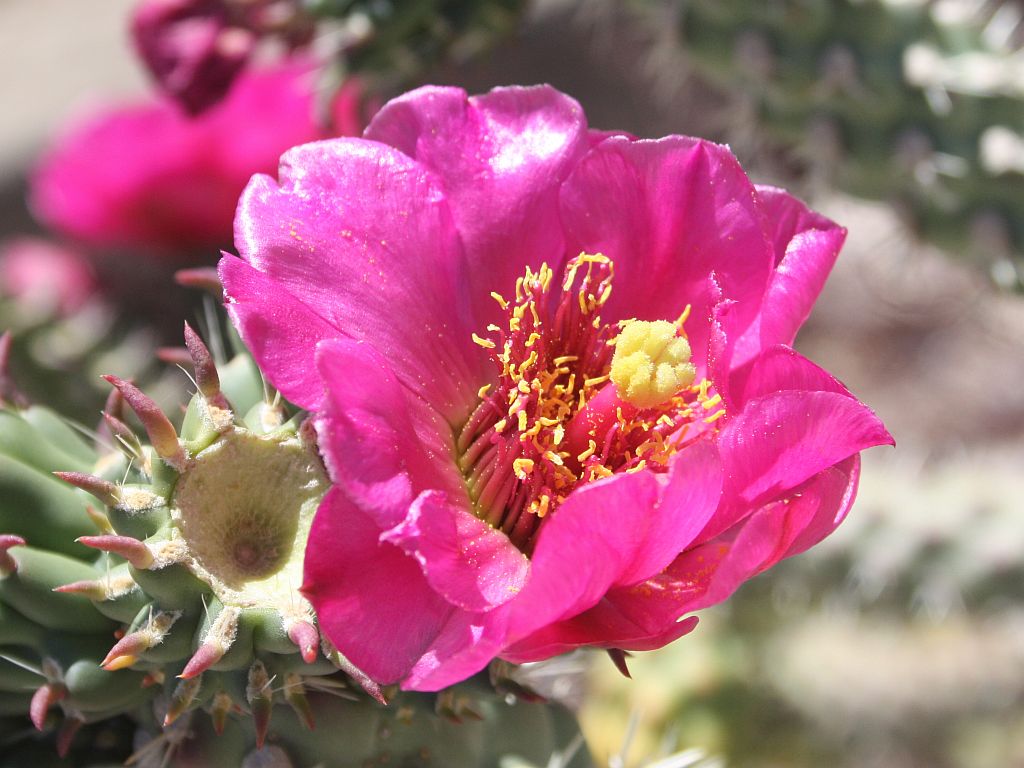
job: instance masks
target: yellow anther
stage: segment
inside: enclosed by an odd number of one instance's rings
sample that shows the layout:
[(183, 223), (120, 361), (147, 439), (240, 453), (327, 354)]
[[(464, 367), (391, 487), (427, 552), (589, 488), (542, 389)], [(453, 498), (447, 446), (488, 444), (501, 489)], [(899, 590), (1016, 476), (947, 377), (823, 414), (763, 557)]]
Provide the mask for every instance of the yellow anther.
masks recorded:
[(498, 303), (502, 310), (507, 309), (509, 302), (500, 294), (496, 292), (491, 292), (490, 296)]
[(527, 458), (520, 458), (513, 461), (513, 469), (516, 476), (521, 480), (525, 480), (534, 468), (534, 460)]
[(583, 462), (595, 453), (597, 448), (595, 441), (591, 439), (589, 441), (589, 445), (587, 449), (577, 456), (578, 462)]
[(632, 321), (625, 324), (617, 337), (610, 375), (621, 399), (639, 408), (649, 408), (666, 402), (683, 389), (692, 384), (696, 371), (691, 359), (691, 350), (687, 337), (678, 335), (679, 327), (667, 321)]
[(705, 410), (710, 410), (720, 403), (722, 400), (721, 394), (715, 394), (714, 396), (706, 400), (702, 404), (702, 408)]
[(706, 423), (710, 424), (718, 420), (726, 415), (725, 409), (722, 409), (708, 417), (703, 420)]
[(521, 432), (525, 432), (527, 428), (528, 417), (525, 411), (520, 410), (517, 414), (518, 424), (518, 430)]
[(585, 387), (593, 387), (604, 383), (609, 380), (609, 375), (604, 375), (602, 376), (585, 379), (584, 384)]
[(567, 363), (576, 361), (579, 359), (578, 356), (572, 355), (563, 356), (557, 357), (552, 361), (555, 366), (562, 366)]
[(561, 467), (564, 463), (562, 457), (558, 454), (552, 451), (548, 451), (544, 453), (544, 458), (553, 464)]
[(487, 395), (493, 384), (487, 384), (483, 386), (478, 390), (478, 396), (481, 400)]
[(482, 338), (475, 333), (473, 333), (472, 336), (473, 341), (480, 346), (487, 349), (494, 349), (496, 346), (495, 342), (491, 340)]
[(495, 423), (494, 428), (495, 432), (499, 434), (503, 432), (507, 427), (508, 423), (506, 419), (502, 419)]

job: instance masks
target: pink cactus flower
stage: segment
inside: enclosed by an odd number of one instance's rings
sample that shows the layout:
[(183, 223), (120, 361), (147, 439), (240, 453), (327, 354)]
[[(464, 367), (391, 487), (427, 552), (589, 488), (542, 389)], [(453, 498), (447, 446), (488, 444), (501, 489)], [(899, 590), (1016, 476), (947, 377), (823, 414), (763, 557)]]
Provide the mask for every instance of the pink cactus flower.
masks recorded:
[(69, 316), (84, 305), (98, 290), (97, 280), (87, 256), (69, 248), (38, 238), (25, 236), (0, 243), (0, 295), (13, 298), (34, 314)]
[(304, 587), (328, 636), (352, 662), (383, 683), (430, 691), (466, 678), (497, 656), (514, 661), (538, 660), (578, 646), (653, 650), (693, 629), (692, 611), (727, 598), (743, 581), (822, 539), (842, 521), (856, 494), (860, 450), (892, 440), (878, 418), (831, 376), (790, 348), (843, 244), (845, 231), (781, 191), (752, 185), (726, 147), (677, 135), (654, 141), (589, 131), (579, 104), (549, 87), (504, 88), (471, 99), (458, 89), (428, 87), (393, 100), (375, 117), (362, 138), (309, 143), (283, 155), (278, 179), (257, 175), (242, 196), (235, 227), (240, 258), (226, 256), (219, 265), (232, 318), (270, 380), (290, 399), (313, 412), (322, 452), (334, 484), (319, 510), (308, 542)]
[(360, 91), (354, 80), (342, 88), (331, 108), (332, 126), (323, 126), (316, 120), (313, 88), (314, 68), (309, 61), (294, 60), (273, 69), (246, 72), (224, 102), (195, 119), (186, 118), (167, 100), (104, 110), (76, 122), (53, 144), (33, 173), (30, 185), (30, 204), (39, 219), (56, 230), (87, 245), (99, 248), (132, 248), (171, 261), (195, 260), (230, 242), (232, 221), (239, 195), (254, 172), (273, 172), (280, 154), (291, 146), (333, 135), (351, 135), (361, 131)]

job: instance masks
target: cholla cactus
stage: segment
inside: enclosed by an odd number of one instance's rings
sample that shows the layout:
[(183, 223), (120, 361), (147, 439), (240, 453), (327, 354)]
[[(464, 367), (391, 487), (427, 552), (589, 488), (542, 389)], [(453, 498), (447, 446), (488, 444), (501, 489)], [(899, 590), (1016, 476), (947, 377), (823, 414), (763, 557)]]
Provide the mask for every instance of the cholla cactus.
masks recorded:
[[(325, 474), (300, 414), (265, 396), (259, 375), (248, 356), (239, 356), (218, 371), (203, 341), (186, 327), (197, 390), (178, 429), (145, 394), (127, 381), (108, 376), (113, 388), (95, 449), (52, 411), (36, 406), (0, 410), (0, 692), (4, 713), (26, 713), (38, 730), (55, 730), (58, 751), (67, 753), (79, 728), (126, 713), (139, 724), (134, 762), (140, 765), (365, 765), (386, 758), (407, 765), (493, 765), (509, 754), (536, 762), (573, 740), (577, 732), (571, 716), (562, 707), (524, 701), (477, 679), (434, 695), (382, 691), (319, 637), (314, 613), (297, 588), (302, 579), (302, 557), (312, 516), (326, 488)], [(124, 403), (133, 409), (148, 434), (144, 442), (125, 423)], [(11, 754), (27, 755), (35, 748), (20, 743)], [(583, 750), (571, 765), (589, 765)]]
[(672, 94), (685, 82), (702, 84), (706, 113), (718, 114), (711, 131), (762, 173), (819, 188), (834, 187), (861, 197), (892, 202), (912, 232), (953, 252), (969, 256), (1003, 285), (1019, 287), (1024, 238), (1022, 125), (1024, 112), (1019, 85), (1024, 34), (1019, 3), (964, 0), (784, 0), (768, 3), (757, 0), (691, 0), (687, 2), (633, 3), (633, 26), (650, 27), (654, 80), (663, 92)]

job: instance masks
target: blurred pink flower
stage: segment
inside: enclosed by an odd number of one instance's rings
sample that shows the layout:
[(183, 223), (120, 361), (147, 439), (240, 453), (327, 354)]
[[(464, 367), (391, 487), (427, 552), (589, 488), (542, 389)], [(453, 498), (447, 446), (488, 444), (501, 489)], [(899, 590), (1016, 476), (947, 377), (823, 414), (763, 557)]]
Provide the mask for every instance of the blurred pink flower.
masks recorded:
[(579, 104), (549, 87), (499, 89), (469, 100), (458, 88), (423, 88), (390, 102), (372, 121), (363, 138), (321, 142), (292, 149), (282, 157), (278, 180), (255, 176), (241, 199), (235, 228), (241, 258), (226, 256), (219, 265), (231, 316), (265, 374), (288, 398), (311, 411), (333, 484), (315, 519), (306, 554), (304, 587), (328, 636), (352, 662), (382, 682), (431, 691), (466, 678), (497, 655), (513, 661), (538, 660), (581, 645), (623, 649), (654, 649), (690, 631), (697, 620), (684, 615), (725, 598), (749, 577), (819, 541), (838, 525), (854, 500), (861, 449), (892, 441), (879, 419), (833, 378), (790, 348), (843, 244), (845, 231), (780, 190), (752, 185), (726, 147), (677, 135), (654, 141), (589, 131)]
[(257, 39), (251, 31), (231, 24), (226, 6), (221, 0), (142, 0), (133, 14), (131, 29), (137, 52), (162, 90), (190, 113), (196, 114), (208, 108), (223, 98), (249, 59)]
[(63, 316), (71, 315), (97, 292), (96, 277), (87, 257), (74, 250), (35, 237), (19, 237), (0, 244), (0, 295), (10, 297), (38, 312), (53, 313)]
[(292, 146), (333, 135), (350, 135), (361, 131), (360, 92), (354, 80), (343, 87), (330, 108), (331, 127), (321, 126), (315, 117), (314, 68), (309, 62), (295, 60), (273, 69), (246, 72), (223, 102), (197, 118), (189, 119), (167, 100), (103, 110), (72, 124), (52, 145), (35, 170), (30, 183), (30, 203), (37, 217), (52, 228), (86, 245), (101, 248), (133, 248), (155, 253), (166, 260), (185, 261), (230, 243), (233, 216), (239, 195), (254, 172), (272, 172), (282, 152)]

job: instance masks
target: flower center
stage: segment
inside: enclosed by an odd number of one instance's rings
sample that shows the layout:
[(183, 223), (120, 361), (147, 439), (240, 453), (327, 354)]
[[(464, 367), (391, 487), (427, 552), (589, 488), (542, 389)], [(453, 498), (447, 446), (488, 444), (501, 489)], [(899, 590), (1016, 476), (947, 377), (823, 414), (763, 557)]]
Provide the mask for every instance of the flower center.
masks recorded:
[(513, 301), (493, 292), (492, 296), (506, 313), (506, 326), (490, 325), (486, 337), (474, 335), (476, 343), (487, 350), (499, 369), (496, 383), (480, 389), (480, 402), (458, 435), (459, 460), (477, 516), (506, 533), (523, 552), (530, 552), (542, 522), (578, 485), (622, 472), (665, 471), (669, 457), (687, 443), (724, 414), (719, 395), (709, 396), (709, 381), (695, 382), (696, 373), (684, 327), (689, 307), (676, 322), (627, 320), (613, 325), (602, 320), (601, 310), (611, 296), (614, 262), (602, 255), (583, 254), (567, 262), (560, 282), (546, 264), (517, 280)]

